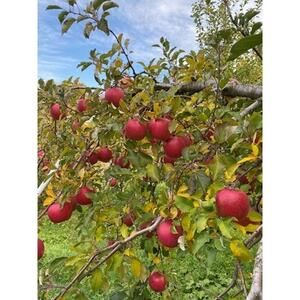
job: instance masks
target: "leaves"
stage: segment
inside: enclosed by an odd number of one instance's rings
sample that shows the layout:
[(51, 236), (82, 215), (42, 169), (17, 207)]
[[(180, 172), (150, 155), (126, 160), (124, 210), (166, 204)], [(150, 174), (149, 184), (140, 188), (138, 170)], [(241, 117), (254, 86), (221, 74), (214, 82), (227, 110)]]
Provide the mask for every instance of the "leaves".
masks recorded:
[(66, 33), (70, 28), (72, 25), (76, 20), (75, 18), (70, 18), (66, 19), (63, 23), (62, 28), (62, 34)]
[(94, 290), (92, 291), (96, 291), (100, 289), (102, 285), (103, 281), (102, 279), (102, 275), (100, 269), (96, 269), (93, 273), (90, 280), (91, 288)]
[(193, 245), (192, 250), (193, 255), (197, 254), (197, 253), (206, 243), (210, 241), (210, 238), (207, 232), (204, 232), (199, 235), (198, 236), (195, 241)]
[(194, 208), (193, 201), (181, 196), (176, 195), (175, 198), (175, 203), (176, 205), (182, 212), (187, 213), (191, 211)]
[(242, 241), (238, 240), (232, 240), (230, 244), (230, 248), (234, 256), (241, 261), (247, 261), (251, 258), (251, 254), (248, 248), (244, 245)]
[(46, 9), (47, 10), (53, 10), (58, 9), (62, 9), (60, 6), (56, 5), (48, 5)]
[(231, 235), (228, 222), (226, 222), (222, 220), (218, 222), (218, 226), (223, 236), (224, 236), (229, 239), (232, 239), (232, 235)]
[(140, 278), (142, 270), (142, 266), (141, 263), (138, 259), (134, 258), (135, 259), (132, 259), (131, 263), (131, 267), (133, 275), (137, 278)]
[(248, 36), (247, 36), (241, 39), (233, 45), (230, 51), (230, 55), (228, 59), (229, 60), (233, 60), (245, 53), (249, 50), (258, 46), (262, 44), (262, 33), (258, 33), (260, 34), (256, 34)]
[(157, 182), (161, 181), (160, 180), (160, 177), (159, 170), (157, 166), (157, 165), (152, 164), (148, 164), (146, 167), (147, 175), (153, 180)]
[(93, 3), (93, 7), (96, 11), (106, 0), (94, 0)]
[(107, 1), (109, 2), (105, 2), (103, 5), (103, 11), (105, 11), (115, 7), (119, 7), (120, 6), (116, 3), (112, 1)]
[(87, 22), (89, 23), (86, 23), (84, 30), (84, 34), (85, 38), (89, 38), (90, 34), (93, 29), (94, 28), (92, 23), (91, 22)]
[(101, 18), (99, 22), (97, 24), (97, 28), (102, 31), (107, 35), (109, 35), (109, 29), (107, 20), (105, 18)]

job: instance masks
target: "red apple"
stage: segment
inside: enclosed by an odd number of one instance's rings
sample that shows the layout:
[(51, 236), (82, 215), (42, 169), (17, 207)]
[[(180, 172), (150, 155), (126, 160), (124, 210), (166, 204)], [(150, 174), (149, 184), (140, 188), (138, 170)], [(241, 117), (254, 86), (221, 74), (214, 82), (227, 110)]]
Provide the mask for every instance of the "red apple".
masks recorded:
[(248, 213), (250, 208), (249, 201), (248, 197), (246, 193), (240, 190), (226, 188), (223, 189), (218, 191), (216, 195), (216, 205), (218, 216), (223, 217), (234, 217), (238, 219), (241, 219), (247, 216)]
[[(149, 220), (149, 221), (143, 223), (139, 226), (139, 230), (140, 230), (144, 229), (148, 227), (152, 224), (153, 220)], [(155, 233), (155, 231), (150, 231), (152, 232), (147, 231), (149, 232), (145, 233), (145, 235), (147, 238), (151, 238)]]
[(112, 158), (112, 153), (110, 149), (106, 148), (102, 148), (98, 150), (97, 151), (98, 159), (103, 162), (107, 162), (111, 160)]
[(93, 193), (94, 191), (95, 190), (88, 188), (90, 187), (84, 186), (80, 188), (79, 191), (76, 196), (76, 200), (78, 204), (83, 205), (88, 205), (92, 204), (92, 201), (87, 194), (89, 193)]
[(167, 280), (164, 274), (160, 273), (162, 272), (155, 271), (154, 273), (153, 271), (149, 277), (148, 282), (151, 289), (156, 292), (161, 292), (165, 290), (167, 286)]
[(170, 138), (170, 134), (168, 126), (169, 126), (170, 122), (170, 120), (166, 118), (157, 118), (159, 119), (155, 119), (148, 122), (148, 129), (153, 139), (165, 141)]
[(45, 154), (43, 150), (38, 150), (38, 158), (40, 158), (40, 159), (44, 157)]
[(72, 132), (75, 133), (76, 133), (77, 130), (80, 126), (80, 122), (78, 120), (74, 120), (71, 126)]
[(109, 184), (111, 187), (115, 187), (113, 186), (117, 185), (118, 182), (116, 178), (112, 178), (109, 180)]
[(165, 163), (169, 163), (174, 165), (174, 164), (176, 160), (176, 158), (173, 158), (166, 156), (163, 157), (163, 162)]
[(60, 114), (61, 116), (60, 105), (57, 103), (56, 103), (52, 105), (50, 109), (50, 113), (53, 119), (55, 120), (59, 120)]
[(185, 147), (187, 147), (193, 144), (194, 142), (191, 135), (189, 134), (186, 135), (178, 137), (181, 138), (183, 142), (185, 145)]
[(44, 253), (44, 242), (42, 240), (38, 239), (38, 260), (43, 257)]
[(242, 184), (248, 184), (249, 182), (248, 177), (247, 179), (246, 175), (238, 175), (237, 177), (238, 181)]
[(89, 163), (93, 165), (97, 163), (99, 159), (98, 153), (95, 151), (93, 151), (88, 158)]
[(130, 119), (126, 124), (124, 128), (124, 133), (127, 138), (133, 140), (141, 140), (145, 137), (147, 132), (146, 127), (145, 125), (138, 120), (136, 119)]
[(164, 151), (166, 155), (167, 156), (171, 158), (179, 158), (182, 154), (183, 149), (186, 147), (186, 143), (184, 141), (182, 137), (179, 137), (175, 136), (166, 141), (164, 145)]
[(77, 109), (79, 112), (83, 112), (87, 110), (87, 103), (86, 99), (79, 99), (77, 103)]
[(117, 107), (118, 107), (121, 100), (122, 99), (124, 98), (124, 93), (122, 89), (118, 87), (111, 87), (113, 88), (108, 88), (105, 92), (105, 98), (108, 102), (112, 103)]
[(122, 222), (123, 220), (123, 223), (129, 227), (130, 227), (134, 224), (135, 218), (135, 217), (133, 213), (128, 213), (128, 214), (124, 216)]
[(67, 220), (70, 219), (71, 216), (73, 211), (73, 204), (69, 202), (65, 202), (63, 206), (62, 207), (59, 203), (55, 203), (51, 204), (48, 210), (48, 216), (50, 220), (54, 223), (59, 223)]
[(161, 243), (163, 245), (167, 247), (172, 248), (176, 247), (178, 244), (178, 239), (183, 233), (183, 228), (179, 225), (176, 226), (177, 233), (172, 233), (173, 221), (169, 219), (164, 221), (158, 226), (156, 233), (157, 231), (157, 235), (158, 239)]
[(113, 161), (114, 164), (117, 165), (122, 168), (129, 168), (130, 164), (129, 162), (125, 163), (125, 158), (120, 156), (120, 157), (115, 158)]

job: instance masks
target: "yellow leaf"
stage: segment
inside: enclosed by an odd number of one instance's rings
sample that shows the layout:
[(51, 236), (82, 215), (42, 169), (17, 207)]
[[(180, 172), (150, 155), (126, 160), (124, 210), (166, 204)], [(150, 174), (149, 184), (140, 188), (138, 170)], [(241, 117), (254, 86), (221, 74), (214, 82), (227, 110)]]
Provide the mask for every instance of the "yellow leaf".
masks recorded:
[(248, 224), (245, 228), (246, 232), (248, 232), (252, 233), (261, 225), (259, 224)]
[(124, 251), (124, 254), (130, 257), (130, 256), (134, 256), (134, 251), (132, 249), (128, 248)]
[(120, 232), (122, 236), (124, 239), (128, 237), (128, 227), (124, 224), (122, 224), (120, 228)]
[(177, 192), (177, 194), (183, 193), (187, 191), (188, 189), (189, 188), (185, 185), (181, 185), (183, 186), (180, 186)]
[(153, 109), (153, 110), (156, 116), (159, 115), (160, 111), (160, 105), (157, 101), (155, 104), (154, 102)]
[(95, 127), (95, 122), (94, 124), (93, 119), (92, 121), (91, 119), (86, 121), (82, 124), (81, 129), (85, 130), (83, 129), (91, 129)]
[(237, 162), (238, 165), (239, 163), (239, 165), (245, 162), (253, 160), (257, 160), (255, 159), (258, 158), (252, 155), (250, 155), (246, 157)]
[(54, 202), (55, 198), (51, 197), (47, 197), (44, 201), (43, 204), (44, 206), (48, 206), (52, 204)]
[(133, 275), (137, 278), (140, 278), (142, 269), (142, 266), (139, 260), (134, 258), (133, 260), (132, 258), (131, 265)]
[(152, 202), (148, 202), (144, 207), (144, 211), (148, 213), (148, 212), (152, 211), (155, 207), (155, 204)]
[(250, 212), (249, 212), (247, 217), (253, 222), (261, 222), (262, 220), (262, 215), (254, 210), (250, 210)]
[(254, 156), (257, 157), (259, 153), (259, 149), (257, 145), (253, 144), (251, 144), (252, 151)]
[(130, 212), (130, 208), (128, 206), (124, 206), (126, 207), (123, 207), (123, 212), (125, 213), (129, 213)]
[(191, 224), (191, 218), (187, 215), (185, 215), (182, 220), (182, 226), (185, 232), (186, 230), (186, 233), (189, 229)]
[(176, 217), (178, 214), (178, 209), (176, 207), (172, 207), (170, 210), (170, 213), (171, 219), (177, 218)]
[(83, 180), (85, 172), (85, 170), (83, 167), (78, 173), (78, 175), (81, 181)]
[(46, 194), (47, 196), (52, 198), (56, 198), (56, 196), (54, 192), (53, 193), (53, 189), (52, 184), (49, 184), (46, 190)]
[(200, 201), (199, 200), (195, 200), (194, 202), (193, 200), (193, 204), (195, 208), (201, 207), (200, 206)]
[(251, 253), (250, 253), (248, 248), (244, 245), (242, 241), (237, 240), (233, 240), (230, 244), (230, 248), (234, 256), (238, 259), (242, 261), (248, 261), (251, 257)]
[(161, 261), (162, 260), (158, 257), (156, 255), (153, 259), (153, 263), (155, 264), (159, 264)]
[(234, 176), (235, 173), (238, 168), (239, 168), (240, 164), (237, 163), (232, 165), (225, 171), (225, 177), (227, 182), (233, 182), (236, 178), (236, 176)]
[(188, 240), (188, 241), (193, 239), (195, 234), (196, 228), (196, 224), (194, 223), (187, 232), (186, 236), (186, 240)]

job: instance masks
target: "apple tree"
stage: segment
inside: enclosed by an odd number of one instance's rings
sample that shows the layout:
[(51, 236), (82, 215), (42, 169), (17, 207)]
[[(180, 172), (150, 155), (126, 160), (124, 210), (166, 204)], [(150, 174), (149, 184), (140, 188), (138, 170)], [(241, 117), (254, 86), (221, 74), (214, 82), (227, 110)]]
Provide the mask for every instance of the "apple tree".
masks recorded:
[[(87, 299), (81, 287), (88, 284), (98, 295), (104, 295), (112, 278), (117, 278), (123, 288), (118, 299), (177, 299), (176, 277), (165, 272), (165, 266), (172, 260), (184, 260), (189, 254), (212, 263), (217, 253), (229, 248), (235, 260), (235, 269), (231, 284), (214, 297), (221, 300), (238, 284), (246, 299), (261, 299), (262, 177), (262, 92), (261, 81), (262, 45), (262, 24), (259, 20), (260, 1), (256, 1), (256, 7), (247, 8), (243, 1), (196, 1), (193, 6), (193, 15), (198, 31), (199, 51), (186, 52), (171, 45), (166, 36), (153, 46), (161, 49), (161, 56), (148, 62), (134, 62), (130, 57), (130, 41), (121, 33), (116, 33), (108, 22), (108, 16), (119, 6), (116, 2), (104, 0), (89, 1), (83, 8), (74, 0), (68, 0), (60, 5), (48, 5), (47, 10), (57, 10), (62, 33), (67, 33), (71, 26), (83, 26), (83, 35), (87, 39), (94, 34), (112, 35), (115, 40), (108, 52), (91, 49), (88, 58), (77, 65), (83, 71), (88, 68), (94, 69), (95, 86), (86, 86), (77, 79), (69, 78), (58, 84), (51, 80), (39, 79), (38, 94), (38, 221), (48, 218), (58, 227), (75, 217), (77, 225), (69, 230), (78, 232), (78, 242), (69, 246), (75, 255), (68, 257), (58, 257), (47, 266), (39, 267), (39, 299)], [(245, 286), (243, 264), (251, 260), (254, 265), (252, 286)], [(71, 275), (63, 286), (53, 281), (53, 274), (66, 272)], [(38, 258), (41, 262), (47, 253), (47, 244), (38, 239)], [(258, 251), (256, 256), (249, 250), (254, 247)], [(39, 232), (43, 232), (43, 226), (39, 225)]]

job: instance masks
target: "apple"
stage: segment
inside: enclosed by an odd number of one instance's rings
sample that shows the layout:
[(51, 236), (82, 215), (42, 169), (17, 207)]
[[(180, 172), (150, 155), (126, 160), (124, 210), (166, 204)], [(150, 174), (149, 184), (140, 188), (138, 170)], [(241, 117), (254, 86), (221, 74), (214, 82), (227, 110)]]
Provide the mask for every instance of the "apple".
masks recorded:
[(83, 112), (87, 110), (87, 103), (86, 99), (79, 99), (77, 103), (77, 109), (79, 112)]
[(122, 220), (124, 224), (128, 226), (129, 227), (130, 227), (134, 224), (135, 218), (134, 214), (132, 213), (128, 213), (128, 214), (124, 216)]
[(57, 103), (56, 103), (52, 105), (50, 109), (50, 113), (53, 119), (55, 120), (59, 120), (60, 114), (61, 116), (60, 105)]
[(109, 180), (109, 184), (111, 187), (115, 187), (113, 186), (117, 185), (118, 182), (116, 178), (112, 178)]
[(80, 126), (80, 122), (78, 120), (74, 120), (71, 126), (72, 132), (75, 133), (76, 133), (77, 130)]
[(99, 159), (98, 152), (94, 151), (89, 155), (88, 159), (89, 163), (93, 165), (97, 163)]
[(225, 188), (220, 190), (216, 193), (216, 204), (217, 212), (218, 216), (223, 217), (234, 217), (238, 219), (242, 219), (242, 218), (246, 217), (250, 209), (249, 201), (248, 197), (246, 193), (240, 190), (234, 189)]
[(169, 139), (171, 134), (170, 135), (169, 129), (168, 127), (171, 121), (169, 119), (165, 118), (157, 118), (159, 119), (155, 119), (148, 122), (148, 129), (153, 139), (158, 140), (165, 141)]
[(186, 147), (186, 144), (182, 137), (174, 136), (166, 141), (164, 145), (164, 149), (165, 155), (171, 158), (179, 158), (182, 154), (183, 149)]
[(99, 160), (103, 162), (107, 162), (111, 160), (112, 158), (112, 153), (110, 149), (106, 148), (102, 148), (98, 150), (97, 149), (98, 160)]
[[(150, 221), (147, 221), (143, 223), (139, 226), (139, 230), (145, 229), (146, 228), (150, 226), (153, 222), (153, 220), (148, 220)], [(155, 231), (147, 231), (149, 232), (145, 233), (145, 235), (148, 239), (152, 237), (155, 233)]]
[(167, 280), (165, 276), (165, 275), (160, 272), (156, 271), (152, 272), (148, 279), (148, 282), (151, 289), (156, 292), (161, 292), (165, 290), (167, 286)]
[(114, 164), (117, 165), (122, 168), (129, 168), (130, 164), (128, 161), (126, 164), (125, 159), (125, 158), (121, 156), (116, 158), (113, 161)]
[(38, 260), (43, 257), (44, 253), (44, 248), (45, 250), (44, 246), (44, 242), (42, 240), (38, 239)]
[(146, 135), (147, 131), (146, 126), (137, 119), (131, 119), (125, 124), (124, 129), (124, 134), (128, 139), (135, 140), (142, 140)]
[(105, 94), (105, 98), (107, 102), (112, 103), (117, 107), (118, 107), (121, 100), (122, 99), (124, 98), (124, 93), (122, 89), (118, 87), (114, 87), (106, 89)]
[(173, 221), (169, 219), (168, 219), (164, 221), (158, 226), (158, 227), (156, 231), (158, 239), (162, 245), (167, 246), (165, 247), (173, 248), (177, 246), (178, 244), (178, 239), (183, 233), (183, 228), (179, 225), (175, 226), (177, 233), (173, 233), (172, 230), (173, 225)]
[(186, 135), (178, 137), (181, 138), (183, 142), (185, 145), (185, 147), (187, 147), (193, 144), (194, 142), (191, 135), (189, 134)]
[(241, 175), (241, 174), (237, 176), (238, 181), (242, 184), (248, 184), (249, 182), (248, 177), (247, 179), (246, 175)]
[(165, 163), (169, 163), (173, 165), (174, 165), (174, 164), (176, 160), (176, 158), (173, 158), (166, 156), (163, 157), (163, 162)]
[(54, 223), (60, 223), (69, 219), (70, 219), (71, 216), (73, 211), (73, 204), (69, 202), (65, 202), (63, 206), (62, 207), (59, 203), (55, 203), (51, 204), (48, 210), (48, 216), (50, 220)]
[(44, 157), (45, 154), (43, 150), (38, 150), (38, 158), (40, 158), (40, 159)]
[(94, 190), (86, 186), (82, 186), (79, 190), (79, 191), (76, 196), (76, 202), (81, 205), (88, 205), (92, 204), (92, 201), (87, 194), (90, 193), (94, 193)]

